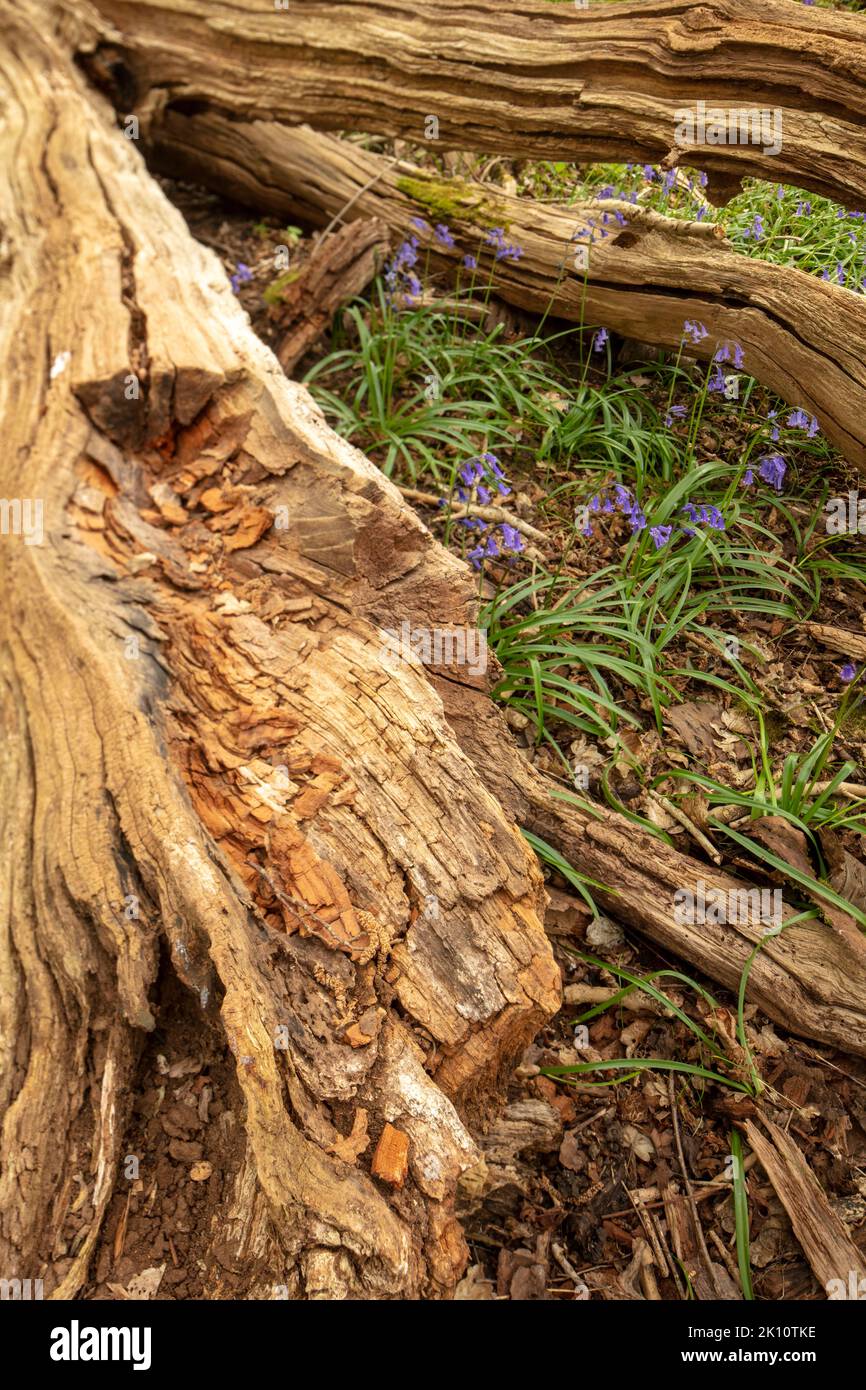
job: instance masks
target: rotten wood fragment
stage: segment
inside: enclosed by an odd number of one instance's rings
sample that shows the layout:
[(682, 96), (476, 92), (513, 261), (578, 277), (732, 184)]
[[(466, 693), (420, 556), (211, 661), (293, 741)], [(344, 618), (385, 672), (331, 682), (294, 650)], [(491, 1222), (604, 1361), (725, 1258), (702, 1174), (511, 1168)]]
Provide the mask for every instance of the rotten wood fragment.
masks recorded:
[(764, 1169), (790, 1219), (796, 1236), (822, 1289), (832, 1298), (863, 1297), (860, 1292), (850, 1293), (852, 1282), (855, 1290), (866, 1288), (866, 1261), (833, 1209), (800, 1150), (789, 1136), (767, 1117), (761, 1115), (762, 1128), (748, 1119), (743, 1126), (748, 1142)]
[(388, 248), (388, 233), (383, 223), (374, 217), (353, 222), (321, 238), (315, 245), (310, 256), (296, 272), (289, 271), (275, 282), (271, 302), (276, 306), (271, 314), (279, 323), (280, 335), (276, 350), (277, 357), (288, 375), (329, 326), (337, 310), (362, 292), (382, 267)]
[(382, 1180), (397, 1188), (402, 1188), (408, 1174), (409, 1160), (409, 1136), (386, 1122), (374, 1152), (371, 1171), (373, 1176)]

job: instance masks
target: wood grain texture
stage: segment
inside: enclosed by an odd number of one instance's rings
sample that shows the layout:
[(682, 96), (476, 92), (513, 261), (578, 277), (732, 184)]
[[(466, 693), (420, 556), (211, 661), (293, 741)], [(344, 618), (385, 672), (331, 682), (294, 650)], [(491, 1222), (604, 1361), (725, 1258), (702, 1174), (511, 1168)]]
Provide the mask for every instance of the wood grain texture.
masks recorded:
[[(46, 1294), (64, 1298), (80, 1287), (115, 1178), (139, 1044), (156, 1021), (151, 1000), (161, 951), (198, 1002), (203, 1028), (220, 1028), (235, 1059), (249, 1155), (225, 1217), (237, 1245), (270, 1243), (293, 1297), (385, 1297), (449, 1292), (466, 1256), (452, 1207), (456, 1179), (479, 1158), (466, 1124), (490, 1109), (516, 1055), (559, 1003), (559, 976), (541, 925), (542, 880), (533, 856), (458, 746), (420, 664), (383, 664), (383, 625), (437, 611), (443, 624), (471, 610), (469, 575), (433, 539), (375, 467), (332, 433), (304, 389), (292, 384), (252, 331), (214, 255), (198, 245), (61, 49), (42, 37), (42, 10), (28, 5), (3, 10), (15, 40), (0, 55), (5, 286), (0, 324), (0, 409), (5, 437), (0, 494), (44, 502), (44, 543), (3, 535), (2, 695), (4, 819), (0, 935), (5, 1061), (0, 1202), (0, 1265), (45, 1279)], [(349, 1163), (336, 1116), (364, 1109), (374, 1142), (388, 1123), (409, 1136), (413, 1156), (399, 1196), (375, 1187), (366, 1157)], [(87, 1223), (69, 1250), (73, 1173), (85, 1175)]]
[[(667, 159), (707, 169), (711, 195), (725, 201), (747, 174), (814, 190), (854, 208), (866, 207), (866, 26), (862, 17), (775, 0), (637, 0), (577, 10), (572, 4), (530, 0), (504, 7), (493, 0), (388, 0), (384, 3), (293, 0), (287, 12), (249, 0), (95, 0), (96, 26), (115, 30), (100, 40), (128, 102), (156, 113), (168, 106), (203, 106), (239, 117), (423, 139), (426, 116), (439, 119), (439, 147), (581, 162)], [(678, 110), (700, 101), (724, 108), (779, 109), (782, 123), (782, 149), (775, 157), (754, 144), (679, 148), (675, 142)]]

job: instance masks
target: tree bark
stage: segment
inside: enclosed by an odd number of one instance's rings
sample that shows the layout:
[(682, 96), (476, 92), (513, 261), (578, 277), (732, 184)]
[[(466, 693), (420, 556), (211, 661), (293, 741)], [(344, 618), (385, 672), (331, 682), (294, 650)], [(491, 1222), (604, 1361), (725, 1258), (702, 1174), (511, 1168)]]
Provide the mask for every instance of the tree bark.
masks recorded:
[[(289, 10), (276, 10), (252, 0), (216, 3), (211, 0), (163, 0), (143, 5), (136, 0), (96, 0), (95, 10), (117, 33), (113, 44), (103, 36), (100, 55), (129, 106), (156, 114), (166, 107), (217, 109), (237, 117), (401, 136), (421, 142), (428, 116), (437, 117), (439, 147), (588, 162), (627, 160), (680, 162), (708, 170), (712, 196), (723, 202), (736, 191), (744, 174), (813, 190), (854, 208), (866, 207), (866, 38), (861, 17), (774, 0), (763, 0), (758, 12), (751, 0), (645, 0), (577, 8), (533, 0), (505, 9), (493, 0), (390, 1), (388, 5), (293, 0)], [(774, 155), (769, 144), (677, 146), (678, 111), (700, 101), (711, 107), (780, 111), (782, 148)]]
[[(866, 300), (857, 294), (800, 271), (754, 259), (735, 251), (712, 222), (683, 222), (612, 200), (563, 208), (509, 196), (490, 186), (459, 180), (440, 180), (404, 161), (387, 161), (352, 144), (305, 128), (287, 129), (272, 122), (239, 122), (211, 113), (187, 116), (173, 110), (151, 128), (155, 166), (178, 177), (195, 178), (254, 207), (321, 225), (334, 219), (379, 218), (398, 235), (407, 235), (412, 216), (447, 222), (456, 240), (454, 250), (445, 250), (428, 234), (435, 264), (454, 276), (465, 253), (477, 256), (483, 284), (491, 272), (496, 295), (511, 305), (571, 321), (603, 324), (641, 342), (678, 347), (686, 318), (704, 323), (709, 336), (687, 353), (711, 360), (720, 342), (735, 341), (743, 346), (747, 371), (791, 404), (808, 410), (843, 454), (862, 469), (866, 466)], [(493, 252), (482, 244), (485, 232), (498, 224), (525, 252), (516, 264), (493, 260)], [(577, 246), (587, 247), (587, 270), (575, 266)], [(616, 223), (617, 210), (629, 225)]]

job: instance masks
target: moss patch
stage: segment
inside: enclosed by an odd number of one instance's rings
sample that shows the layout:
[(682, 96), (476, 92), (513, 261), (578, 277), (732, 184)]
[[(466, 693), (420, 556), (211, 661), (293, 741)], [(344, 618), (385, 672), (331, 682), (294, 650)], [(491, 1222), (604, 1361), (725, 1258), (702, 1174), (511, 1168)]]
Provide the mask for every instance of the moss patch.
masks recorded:
[(263, 292), (263, 300), (270, 305), (280, 304), (283, 291), (298, 278), (300, 271), (296, 269), (286, 271), (271, 282)]
[(505, 206), (465, 181), (455, 179), (438, 181), (431, 178), (402, 176), (397, 181), (397, 189), (421, 206), (433, 217), (442, 221), (470, 221), (484, 228), (502, 227), (507, 232), (509, 224), (505, 215)]

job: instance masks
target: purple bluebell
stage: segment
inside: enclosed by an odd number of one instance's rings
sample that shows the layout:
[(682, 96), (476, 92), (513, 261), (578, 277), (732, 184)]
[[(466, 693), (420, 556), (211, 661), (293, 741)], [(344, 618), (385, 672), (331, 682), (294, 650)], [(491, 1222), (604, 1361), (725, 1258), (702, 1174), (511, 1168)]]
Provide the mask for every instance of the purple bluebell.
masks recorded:
[(697, 345), (704, 339), (709, 336), (708, 331), (704, 325), (693, 320), (687, 320), (684, 324), (684, 335), (687, 336), (693, 345)]
[(650, 535), (653, 541), (655, 550), (657, 551), (667, 544), (670, 538), (674, 528), (670, 525), (658, 525), (650, 528)]
[(777, 491), (781, 491), (787, 466), (782, 456), (777, 454), (767, 456), (760, 461), (758, 472), (760, 477)]
[(518, 530), (504, 522), (500, 527), (503, 546), (505, 550), (514, 553), (520, 553), (524, 548), (524, 544), (521, 536)]

